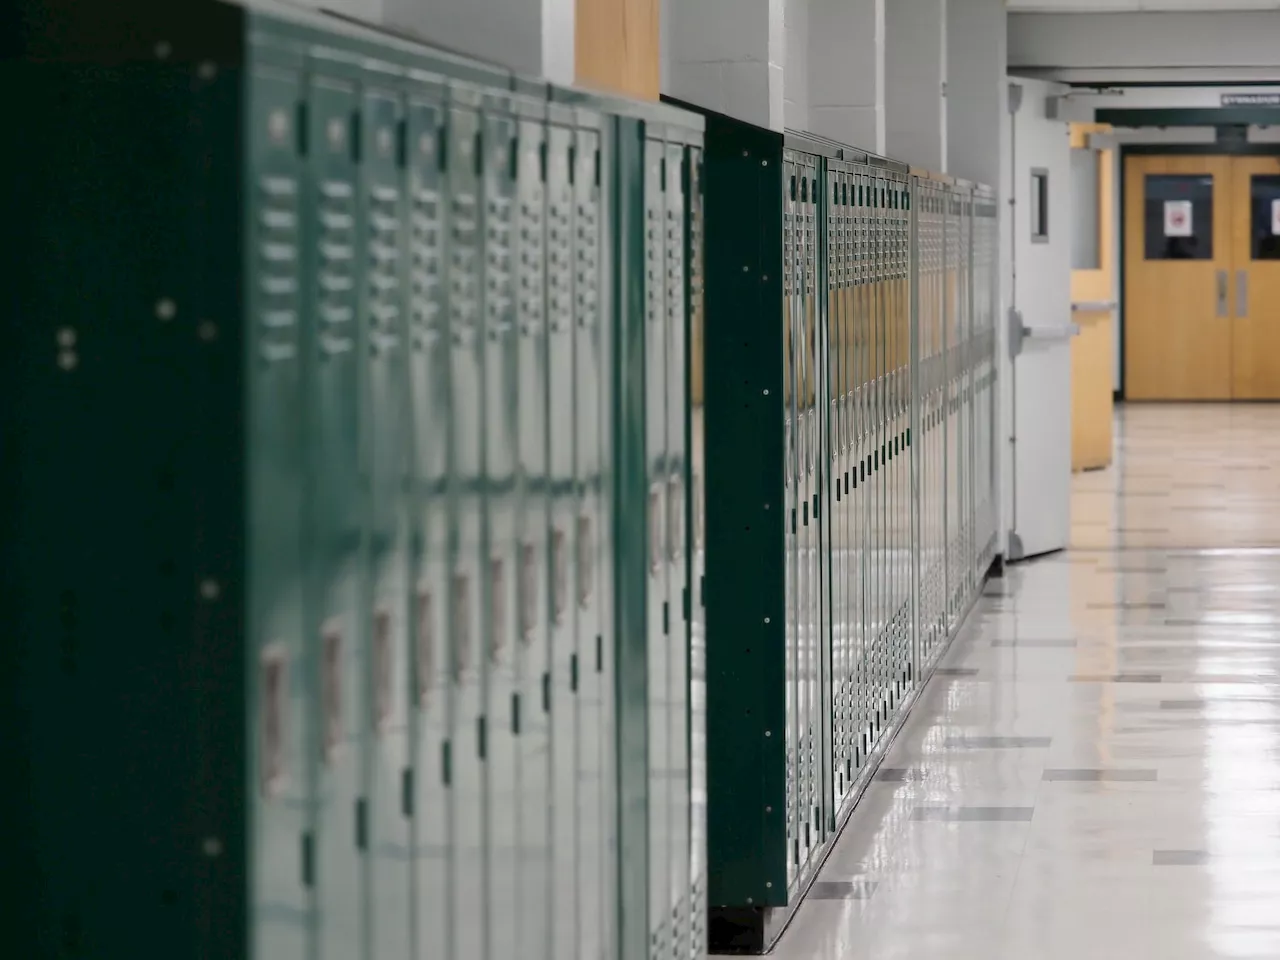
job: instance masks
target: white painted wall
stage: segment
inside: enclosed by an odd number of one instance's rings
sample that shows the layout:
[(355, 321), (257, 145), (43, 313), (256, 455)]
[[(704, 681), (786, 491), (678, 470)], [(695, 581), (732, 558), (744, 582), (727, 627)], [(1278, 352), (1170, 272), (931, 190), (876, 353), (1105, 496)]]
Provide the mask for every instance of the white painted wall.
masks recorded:
[[(382, 21), (389, 26), (410, 32), (432, 42), (484, 60), (501, 64), (522, 73), (551, 77), (564, 82), (571, 81), (574, 75), (572, 0), (342, 0), (346, 2), (375, 3), (382, 7)], [(330, 0), (307, 0), (318, 6), (332, 6)], [(567, 23), (560, 7), (567, 2), (570, 12)], [(544, 2), (549, 15), (544, 18)]]
[(947, 172), (958, 177), (994, 186), (1000, 181), (1000, 158), (998, 148), (1002, 118), (1002, 99), (1007, 83), (1005, 66), (1007, 55), (1007, 19), (1003, 0), (948, 0), (946, 130)]
[(811, 130), (809, 111), (810, 97), (809, 87), (810, 51), (810, 25), (809, 10), (810, 0), (784, 0), (784, 47), (783, 68), (784, 123), (787, 128), (804, 131)]

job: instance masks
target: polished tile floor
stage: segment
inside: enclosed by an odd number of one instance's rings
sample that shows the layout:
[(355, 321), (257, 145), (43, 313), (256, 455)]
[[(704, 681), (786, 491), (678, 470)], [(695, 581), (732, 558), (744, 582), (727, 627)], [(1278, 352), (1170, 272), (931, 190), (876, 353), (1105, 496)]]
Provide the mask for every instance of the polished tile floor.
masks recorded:
[(1076, 476), (1070, 551), (1011, 569), (987, 591), (924, 694), (777, 949), (781, 960), (1106, 960), (1280, 959), (1280, 405), (1129, 406), (1118, 413), (1116, 462), (1110, 470)]

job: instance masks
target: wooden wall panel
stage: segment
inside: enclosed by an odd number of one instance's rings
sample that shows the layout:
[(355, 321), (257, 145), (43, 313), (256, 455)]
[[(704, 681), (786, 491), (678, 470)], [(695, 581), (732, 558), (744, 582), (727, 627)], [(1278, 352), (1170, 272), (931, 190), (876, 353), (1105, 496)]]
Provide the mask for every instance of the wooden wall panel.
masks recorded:
[(584, 86), (624, 94), (638, 99), (657, 100), (660, 94), (660, 0), (576, 0), (575, 53), (577, 83)]

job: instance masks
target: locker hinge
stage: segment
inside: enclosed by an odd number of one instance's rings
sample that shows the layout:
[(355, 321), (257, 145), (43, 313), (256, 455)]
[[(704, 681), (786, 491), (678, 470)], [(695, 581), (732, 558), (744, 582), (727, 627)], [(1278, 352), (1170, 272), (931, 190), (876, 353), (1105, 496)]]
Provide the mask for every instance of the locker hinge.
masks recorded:
[(485, 716), (482, 715), (477, 718), (477, 756), (483, 762), (487, 756), (487, 725)]
[(542, 700), (544, 713), (549, 712), (551, 705), (551, 677), (549, 672), (544, 672), (542, 679)]
[(571, 186), (576, 182), (576, 168), (577, 150), (576, 145), (570, 145), (568, 153), (568, 181)]
[(451, 785), (451, 745), (450, 741), (446, 740), (441, 743), (441, 783), (445, 786)]
[(519, 736), (521, 732), (521, 702), (519, 692), (513, 692), (512, 697), (511, 713), (512, 719), (511, 726), (513, 736)]
[(570, 660), (570, 690), (577, 693), (579, 685), (579, 661), (577, 653), (571, 655)]

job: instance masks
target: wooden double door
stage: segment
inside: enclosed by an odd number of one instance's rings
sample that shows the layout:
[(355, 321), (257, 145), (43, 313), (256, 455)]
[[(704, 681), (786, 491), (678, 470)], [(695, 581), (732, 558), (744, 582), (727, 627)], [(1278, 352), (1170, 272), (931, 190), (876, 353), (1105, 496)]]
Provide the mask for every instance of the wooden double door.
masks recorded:
[(1125, 266), (1124, 321), (1125, 395), (1132, 400), (1280, 400), (1280, 156), (1130, 155), (1125, 162)]

